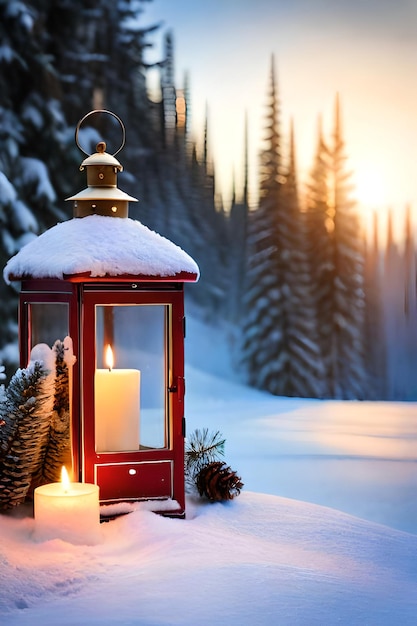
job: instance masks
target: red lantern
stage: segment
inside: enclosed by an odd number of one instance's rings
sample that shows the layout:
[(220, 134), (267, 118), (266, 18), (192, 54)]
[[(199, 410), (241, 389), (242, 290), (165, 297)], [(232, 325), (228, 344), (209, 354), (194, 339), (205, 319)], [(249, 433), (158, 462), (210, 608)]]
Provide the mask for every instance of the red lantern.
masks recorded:
[[(70, 198), (74, 204), (74, 218), (55, 226), (27, 245), (7, 264), (6, 278), (22, 281), (19, 321), (21, 366), (26, 366), (32, 347), (39, 343), (53, 344), (56, 339), (71, 338), (76, 359), (71, 379), (71, 446), (74, 478), (79, 481), (99, 484), (101, 503), (150, 499), (157, 501), (154, 509), (170, 515), (183, 516), (185, 511), (184, 480), (184, 446), (185, 426), (184, 403), (184, 283), (198, 280), (198, 267), (188, 255), (172, 243), (128, 217), (128, 201), (137, 201), (117, 188), (117, 173), (123, 168), (114, 156), (107, 153), (105, 143), (99, 142), (96, 153), (85, 158), (80, 169), (87, 169), (87, 189)], [(88, 115), (78, 123), (76, 134), (77, 146), (79, 128)]]

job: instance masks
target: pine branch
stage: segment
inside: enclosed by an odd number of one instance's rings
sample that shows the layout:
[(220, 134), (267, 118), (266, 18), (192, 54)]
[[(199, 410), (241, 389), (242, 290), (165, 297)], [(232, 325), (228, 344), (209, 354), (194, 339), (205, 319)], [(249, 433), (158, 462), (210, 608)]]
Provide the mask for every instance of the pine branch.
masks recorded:
[(224, 450), (225, 440), (219, 431), (209, 433), (208, 429), (206, 428), (201, 431), (197, 429), (192, 433), (187, 442), (185, 453), (185, 472), (187, 485), (190, 487), (195, 487), (196, 478), (202, 467), (212, 462), (217, 461), (224, 455)]
[(55, 356), (55, 387), (53, 407), (50, 423), (49, 437), (45, 451), (45, 455), (36, 473), (33, 478), (31, 489), (35, 488), (41, 484), (60, 481), (61, 466), (71, 467), (70, 428), (69, 372), (65, 358), (65, 344), (58, 339), (53, 346), (53, 352)]
[(24, 501), (28, 493), (33, 476), (37, 470), (43, 458), (48, 439), (53, 398), (51, 378), (40, 361), (34, 361), (25, 369), (18, 370), (12, 378), (6, 393), (6, 398), (3, 408), (5, 412), (2, 418), (7, 436), (2, 440), (5, 444), (6, 452), (0, 461), (0, 509), (6, 509), (17, 505)]
[(16, 420), (11, 418), (6, 419), (7, 407), (7, 397), (4, 385), (1, 385), (0, 390), (0, 464), (2, 458), (5, 456), (15, 435), (17, 424)]

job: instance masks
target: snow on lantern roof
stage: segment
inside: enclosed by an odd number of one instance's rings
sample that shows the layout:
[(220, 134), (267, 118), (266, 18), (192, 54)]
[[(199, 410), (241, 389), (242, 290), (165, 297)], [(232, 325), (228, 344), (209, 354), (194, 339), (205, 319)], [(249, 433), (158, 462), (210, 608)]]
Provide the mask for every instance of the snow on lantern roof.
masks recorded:
[(137, 220), (96, 215), (92, 215), (81, 218), (75, 218), (58, 224), (31, 241), (9, 260), (4, 270), (4, 278), (7, 283), (26, 278), (53, 278), (64, 279), (80, 274), (89, 278), (130, 276), (135, 277), (175, 278), (181, 276), (181, 280), (196, 281), (199, 276), (199, 268), (193, 259), (177, 245), (148, 228)]

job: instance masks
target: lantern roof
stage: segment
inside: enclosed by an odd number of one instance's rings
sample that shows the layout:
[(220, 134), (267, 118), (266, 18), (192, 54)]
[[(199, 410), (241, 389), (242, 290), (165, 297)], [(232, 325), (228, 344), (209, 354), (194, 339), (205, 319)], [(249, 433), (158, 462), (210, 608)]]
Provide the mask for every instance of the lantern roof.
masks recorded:
[(81, 276), (85, 279), (112, 277), (132, 277), (138, 280), (143, 279), (194, 281), (198, 280), (199, 269), (195, 261), (177, 245), (132, 218), (117, 218), (99, 215), (90, 215), (82, 218), (74, 218), (56, 225), (28, 243), (13, 257), (9, 260), (4, 270), (4, 278), (7, 283), (28, 278), (39, 278), (76, 279)]
[(98, 196), (97, 189), (89, 187), (74, 195), (66, 199), (69, 200), (97, 200), (98, 198), (101, 200), (113, 200), (117, 203), (117, 200), (124, 200), (137, 202), (137, 199), (129, 195), (116, 187), (101, 187)]
[(109, 165), (115, 168), (119, 171), (123, 171), (123, 167), (119, 161), (112, 155), (106, 152), (106, 142), (99, 142), (96, 147), (96, 152), (88, 156), (84, 160), (80, 166), (81, 171), (86, 167), (90, 166), (105, 165)]

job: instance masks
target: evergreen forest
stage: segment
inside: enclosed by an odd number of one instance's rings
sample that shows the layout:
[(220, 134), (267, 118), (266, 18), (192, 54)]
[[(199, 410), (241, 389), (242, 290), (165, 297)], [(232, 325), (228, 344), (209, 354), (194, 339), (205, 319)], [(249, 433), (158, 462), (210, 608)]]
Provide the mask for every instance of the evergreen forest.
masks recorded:
[[(210, 160), (208, 124), (197, 139), (190, 133), (190, 96), (187, 84), (174, 84), (174, 51), (171, 32), (162, 33), (165, 48), (159, 63), (160, 97), (157, 101), (148, 94), (146, 51), (160, 31), (160, 25), (143, 27), (146, 0), (0, 0), (0, 267), (28, 241), (58, 222), (72, 217), (72, 206), (63, 200), (82, 188), (79, 167), (82, 156), (73, 139), (78, 121), (93, 109), (107, 109), (120, 116), (126, 128), (127, 142), (120, 159), (125, 170), (119, 175), (119, 187), (141, 201), (130, 205), (130, 216), (178, 244), (197, 261), (202, 275), (199, 282), (185, 291), (193, 312), (208, 324), (227, 326), (237, 375), (241, 381), (276, 395), (302, 397), (369, 400), (417, 400), (417, 383), (413, 376), (417, 363), (416, 260), (409, 208), (405, 222), (403, 245), (394, 242), (391, 221), (382, 247), (376, 216), (373, 236), (366, 236), (359, 221), (348, 160), (348, 138), (343, 135), (342, 103), (335, 94), (332, 136), (325, 137), (319, 122), (315, 156), (307, 182), (298, 180), (293, 127), (284, 138), (281, 130), (280, 101), (273, 55), (269, 67), (258, 69), (266, 74), (264, 141), (259, 160), (259, 198), (256, 206), (248, 206), (248, 155), (245, 159), (244, 188), (235, 193), (230, 207), (225, 207), (215, 191), (215, 164)], [(10, 377), (17, 367), (17, 303), (19, 286), (0, 281), (0, 359)], [(87, 150), (93, 152), (101, 131), (109, 137), (108, 152), (115, 152), (119, 143), (117, 125), (104, 128), (100, 116), (80, 136)]]

